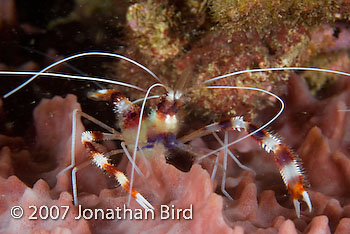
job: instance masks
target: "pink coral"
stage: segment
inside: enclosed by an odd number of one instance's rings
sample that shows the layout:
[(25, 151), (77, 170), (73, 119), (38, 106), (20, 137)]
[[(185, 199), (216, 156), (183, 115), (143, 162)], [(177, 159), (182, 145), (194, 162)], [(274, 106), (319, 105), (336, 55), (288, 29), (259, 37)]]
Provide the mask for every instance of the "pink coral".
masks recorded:
[[(227, 182), (227, 188), (235, 201), (230, 201), (215, 192), (219, 181), (212, 182), (207, 171), (199, 165), (194, 165), (189, 173), (183, 173), (165, 162), (165, 158), (161, 149), (154, 148), (154, 156), (149, 161), (152, 171), (139, 159), (137, 163), (141, 170), (145, 172), (146, 182), (140, 177), (136, 176), (135, 187), (156, 207), (155, 220), (74, 220), (79, 210), (72, 205), (70, 178), (68, 173), (56, 175), (70, 163), (71, 123), (72, 110), (80, 108), (74, 96), (69, 95), (64, 99), (57, 97), (51, 100), (43, 100), (34, 113), (36, 128), (36, 146), (28, 151), (25, 142), (20, 138), (1, 136), (1, 158), (0, 165), (2, 169), (1, 189), (2, 199), (0, 212), (2, 216), (1, 230), (13, 233), (20, 229), (27, 232), (42, 231), (61, 232), (69, 229), (77, 233), (89, 232), (98, 233), (127, 232), (136, 233), (143, 231), (155, 233), (172, 233), (183, 232), (200, 233), (204, 232), (239, 233), (278, 233), (295, 233), (299, 230), (307, 233), (328, 232), (344, 233), (349, 223), (350, 212), (349, 195), (350, 162), (347, 154), (347, 113), (337, 111), (348, 107), (348, 88), (344, 88), (338, 94), (320, 101), (313, 98), (299, 77), (295, 76), (289, 81), (290, 94), (286, 99), (287, 105), (294, 108), (288, 108), (275, 125), (282, 136), (293, 135), (292, 141), (286, 140), (294, 146), (302, 159), (311, 184), (309, 191), (313, 205), (313, 213), (303, 211), (301, 219), (297, 219), (289, 198), (271, 156), (259, 149), (254, 141), (249, 140), (234, 146), (231, 150), (241, 151), (241, 161), (256, 171), (256, 177), (252, 172), (242, 171), (230, 161)], [(112, 180), (101, 173), (92, 165), (78, 172), (79, 203), (86, 209), (104, 209), (122, 207), (127, 201), (127, 194), (120, 188), (110, 188), (115, 186)], [(69, 214), (66, 219), (55, 222), (48, 220), (27, 220), (32, 210), (27, 205), (70, 206)], [(173, 205), (178, 208), (193, 207), (193, 220), (160, 220), (160, 205)], [(78, 163), (86, 160), (84, 150), (79, 141), (79, 134), (84, 130), (80, 120), (77, 128), (76, 154)], [(25, 216), (19, 220), (10, 219), (10, 208), (15, 205), (24, 206)], [(132, 201), (130, 208), (140, 208), (136, 202)], [(328, 125), (330, 120), (334, 120), (332, 126)], [(304, 113), (304, 118), (295, 118)], [(130, 164), (125, 170), (130, 173)], [(320, 106), (325, 106), (324, 110), (320, 112)], [(25, 183), (34, 186), (29, 188)], [(125, 163), (120, 163), (121, 169)]]

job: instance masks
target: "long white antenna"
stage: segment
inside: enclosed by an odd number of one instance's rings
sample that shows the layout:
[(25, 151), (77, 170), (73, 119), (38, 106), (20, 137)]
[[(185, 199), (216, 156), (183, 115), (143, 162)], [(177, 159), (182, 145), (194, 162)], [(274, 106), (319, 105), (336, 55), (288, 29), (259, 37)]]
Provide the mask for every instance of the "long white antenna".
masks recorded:
[(51, 68), (67, 61), (72, 60), (76, 58), (87, 56), (105, 56), (118, 58), (129, 62), (141, 68), (147, 72), (160, 82), (162, 81), (150, 70), (141, 64), (131, 59), (121, 55), (111, 53), (101, 52), (88, 52), (86, 53), (82, 53), (75, 55), (73, 55), (58, 61), (52, 64), (41, 70), (35, 75), (25, 82), (13, 90), (4, 95), (3, 98), (6, 98), (21, 89), (25, 86), (31, 82), (40, 75)]
[[(55, 77), (65, 79), (75, 79), (84, 81), (88, 80), (89, 81), (94, 81), (123, 86), (136, 89), (141, 91), (146, 92), (146, 90), (134, 85), (128, 84), (128, 83), (111, 80), (102, 78), (85, 76), (80, 76), (65, 74), (57, 73), (41, 72), (37, 72), (17, 71), (0, 71), (0, 75), (36, 75), (45, 77), (47, 76), (51, 77)], [(9, 96), (12, 91), (2, 96), (5, 98)], [(4, 96), (7, 95), (6, 97)]]
[[(130, 187), (129, 191), (131, 192), (133, 187), (134, 171), (136, 158), (136, 154), (138, 146), (139, 138), (140, 135), (142, 122), (143, 114), (145, 108), (146, 102), (150, 93), (153, 88), (158, 86), (163, 87), (166, 89), (168, 89), (163, 84), (157, 83), (149, 87), (144, 98), (141, 108), (140, 113), (139, 121), (136, 138), (134, 147), (132, 160), (131, 162), (133, 166), (131, 171), (130, 182)], [(129, 205), (131, 198), (131, 193), (129, 193), (128, 202)]]
[(251, 69), (234, 72), (227, 74), (215, 77), (207, 80), (202, 83), (205, 84), (210, 82), (228, 77), (246, 73), (253, 73), (259, 72), (276, 71), (292, 70), (309, 71), (313, 71), (330, 73), (335, 74), (349, 76), (350, 78), (350, 74), (345, 72), (338, 71), (326, 69), (317, 68), (301, 67), (283, 67), (279, 68), (269, 68), (255, 69)]

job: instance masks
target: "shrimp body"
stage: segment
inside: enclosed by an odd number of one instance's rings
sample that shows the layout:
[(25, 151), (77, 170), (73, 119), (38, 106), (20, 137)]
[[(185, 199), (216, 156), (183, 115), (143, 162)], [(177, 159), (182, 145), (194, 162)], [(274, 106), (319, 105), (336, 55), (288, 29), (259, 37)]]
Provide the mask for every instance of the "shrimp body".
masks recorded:
[[(175, 102), (171, 104), (166, 95), (158, 105), (156, 109), (151, 111), (151, 113), (147, 116), (143, 116), (141, 123), (141, 130), (139, 136), (139, 144), (140, 148), (151, 148), (154, 143), (160, 142), (169, 143), (171, 139), (175, 139), (175, 136), (178, 132), (179, 126), (177, 118), (178, 104)], [(112, 106), (118, 120), (121, 131), (125, 142), (129, 147), (134, 145), (135, 141), (135, 137), (140, 117), (140, 107), (131, 103), (126, 96), (117, 90), (110, 89), (108, 90), (99, 90), (93, 93), (90, 93), (89, 98), (100, 101), (108, 101)]]

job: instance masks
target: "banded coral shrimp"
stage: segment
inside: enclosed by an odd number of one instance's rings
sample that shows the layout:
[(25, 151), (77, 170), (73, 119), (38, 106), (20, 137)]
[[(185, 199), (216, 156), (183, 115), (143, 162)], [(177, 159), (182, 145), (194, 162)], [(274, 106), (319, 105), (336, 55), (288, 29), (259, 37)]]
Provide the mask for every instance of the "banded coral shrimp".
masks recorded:
[[(93, 141), (109, 140), (114, 138), (118, 139), (122, 139), (120, 135), (114, 135), (114, 137), (109, 135), (100, 135), (101, 133), (88, 132), (84, 132), (82, 136), (83, 136), (83, 142), (86, 147), (90, 149), (90, 155), (95, 163), (97, 163), (98, 167), (103, 168), (107, 171), (109, 170), (103, 167), (105, 163), (109, 167), (113, 167), (109, 172), (111, 174), (115, 174), (115, 172), (111, 172), (116, 170), (113, 166), (109, 164), (107, 159), (102, 160), (99, 151), (92, 145)], [(12, 91), (4, 95), (4, 99), (22, 88), (33, 80), (40, 75), (47, 75), (55, 77), (74, 78), (79, 78), (76, 76), (65, 75), (59, 74), (42, 74), (47, 70), (55, 66), (68, 60), (71, 60), (75, 58), (86, 56), (98, 55), (115, 57), (124, 59), (135, 64), (145, 70), (154, 77), (159, 80), (153, 73), (146, 68), (136, 62), (122, 56), (113, 54), (103, 53), (87, 53), (83, 54), (79, 54), (59, 61), (47, 67), (36, 74), (30, 79), (26, 82)], [(163, 102), (164, 102), (163, 106), (159, 105), (158, 114), (164, 113), (171, 112), (177, 113), (177, 106), (172, 107), (176, 102), (179, 98), (175, 98), (176, 94), (169, 94), (175, 96), (168, 100), (164, 99)], [(117, 94), (117, 100), (111, 100), (117, 113), (122, 114), (121, 119), (124, 114), (122, 109), (125, 108), (118, 106), (122, 103), (127, 101), (123, 95)], [(140, 124), (139, 122), (138, 132), (136, 136), (136, 141), (133, 158), (135, 158), (130, 161), (135, 161), (136, 150), (140, 133), (142, 116), (145, 103), (145, 99), (142, 106), (141, 110)], [(136, 200), (136, 196), (138, 196), (138, 203), (145, 208), (153, 208), (144, 198), (135, 191), (135, 195), (133, 195)], [(73, 187), (74, 203), (77, 204), (77, 195), (75, 181), (75, 167), (72, 174)], [(100, 95), (102, 100), (108, 101), (109, 97), (110, 96), (104, 97), (104, 95), (112, 95), (107, 93), (110, 91), (101, 91), (101, 93), (97, 93), (93, 94), (98, 100)], [(75, 165), (74, 150), (75, 140), (72, 136), (72, 154), (71, 165), (67, 169), (72, 169)], [(93, 119), (92, 117), (88, 117), (86, 114), (80, 113), (85, 117), (102, 126), (106, 129), (113, 133), (115, 132), (114, 130)], [(129, 183), (122, 173), (123, 178), (117, 179), (126, 190), (128, 191)], [(164, 127), (173, 130), (176, 126), (171, 127), (167, 126), (168, 122), (168, 115), (166, 115), (165, 124), (160, 120), (159, 124)], [(72, 130), (73, 136), (75, 135), (75, 116), (77, 111), (74, 111), (72, 120), (73, 124)], [(16, 73), (10, 72), (1, 72), (4, 74), (15, 74), (19, 75), (24, 74), (29, 74), (31, 73), (21, 72)], [(110, 82), (108, 83), (120, 84), (134, 88), (138, 87), (119, 82)], [(92, 78), (85, 78), (83, 79), (98, 81), (102, 81), (102, 79)], [(174, 120), (170, 120), (170, 125), (176, 125), (176, 118)], [(151, 88), (157, 86), (165, 86), (160, 84), (154, 84)], [(133, 122), (125, 117), (125, 122)], [(152, 148), (152, 145), (146, 145), (145, 148)], [(113, 96), (116, 95), (117, 91), (113, 91)], [(132, 180), (129, 188), (132, 190)], [(140, 115), (138, 112), (133, 114), (137, 116)], [(133, 169), (130, 177), (133, 178)], [(146, 134), (150, 139), (153, 136), (148, 136), (150, 134)], [(154, 144), (154, 142), (149, 142), (150, 144)], [(95, 154), (98, 159), (95, 160)], [(148, 95), (150, 90), (145, 94)], [(172, 144), (172, 142), (168, 142), (168, 144)], [(118, 178), (118, 174), (114, 176)], [(128, 126), (132, 123), (127, 123)], [(125, 181), (126, 180), (125, 184), (121, 181)], [(128, 155), (127, 151), (124, 152)], [(131, 103), (127, 104), (131, 106)], [(167, 108), (171, 108), (168, 111)], [(171, 122), (175, 120), (175, 123)], [(160, 137), (156, 135), (156, 138)], [(101, 165), (101, 160), (103, 162)], [(172, 92), (171, 90), (168, 92)], [(135, 167), (133, 164), (133, 168)], [(176, 108), (173, 110), (171, 109)], [(184, 147), (185, 145), (181, 146)]]
[[(307, 69), (315, 71), (320, 71), (337, 73), (343, 75), (348, 75), (348, 74), (335, 71), (330, 71), (319, 69), (309, 68), (305, 68), (307, 71)], [(273, 68), (269, 70), (276, 70), (293, 69), (302, 69), (300, 68)], [(263, 134), (268, 134), (265, 132), (259, 132), (262, 130), (260, 129), (254, 130)], [(261, 72), (261, 69), (259, 69), (255, 71), (248, 71), (251, 72)], [(227, 139), (227, 137), (225, 137), (225, 142), (226, 146), (228, 144)], [(221, 150), (228, 147), (228, 146), (225, 147), (217, 150), (217, 151)], [(255, 134), (257, 133), (253, 131), (249, 134)], [(236, 120), (240, 122), (240, 120), (238, 119), (233, 119)], [(226, 156), (227, 158), (227, 153), (228, 152), (224, 153)], [(221, 125), (219, 124), (220, 125), (215, 125), (218, 127)], [(216, 79), (220, 78), (221, 77), (217, 77)], [(247, 135), (246, 138), (250, 136), (248, 135)], [(222, 122), (220, 123), (224, 123), (226, 122)], [(212, 80), (207, 81), (209, 82)], [(228, 76), (230, 76), (229, 75), (225, 75)], [(269, 146), (270, 145), (266, 146), (269, 147)], [(211, 154), (213, 153), (212, 151)], [(231, 75), (233, 74), (229, 74)], [(225, 78), (224, 76), (223, 78)]]

